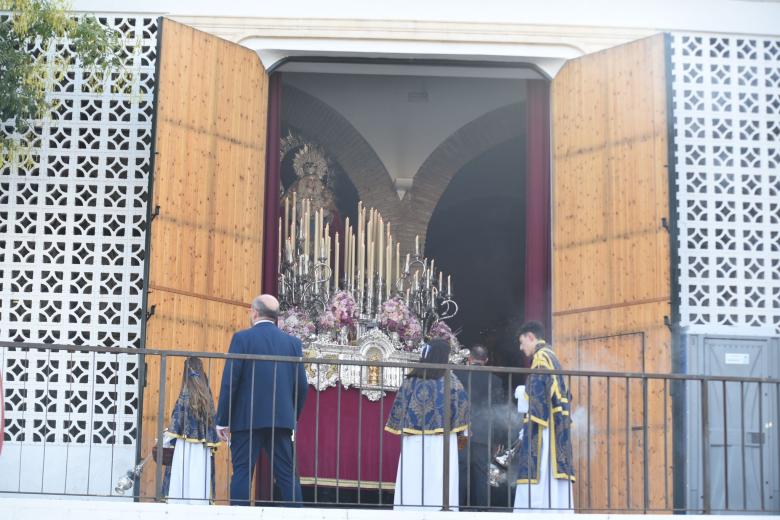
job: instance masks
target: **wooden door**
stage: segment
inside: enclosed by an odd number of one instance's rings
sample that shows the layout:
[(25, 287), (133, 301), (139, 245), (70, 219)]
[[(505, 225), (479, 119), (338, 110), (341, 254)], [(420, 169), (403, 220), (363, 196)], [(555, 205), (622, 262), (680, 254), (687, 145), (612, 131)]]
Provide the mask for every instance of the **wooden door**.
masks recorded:
[[(159, 215), (152, 221), (148, 305), (156, 311), (146, 325), (146, 348), (226, 352), (232, 333), (248, 325), (248, 307), (261, 288), (268, 79), (256, 52), (165, 18), (160, 23), (154, 151), (153, 207), (159, 206)], [(143, 408), (142, 457), (149, 453), (156, 438), (161, 377), (165, 382), (163, 421), (167, 422), (180, 389), (183, 358), (168, 357), (166, 372), (160, 373), (159, 357), (148, 356)], [(229, 475), (228, 450), (224, 445), (217, 450), (216, 479), (217, 499), (228, 498)], [(204, 361), (216, 402), (223, 363)], [(141, 495), (154, 497), (154, 463), (144, 473)]]
[[(667, 78), (665, 37), (661, 34), (567, 62), (553, 81), (551, 93), (552, 145), (552, 197), (553, 341), (565, 367), (594, 370), (669, 373), (671, 366), (670, 333), (663, 321), (670, 313), (670, 238), (662, 222), (669, 220)], [(671, 423), (668, 385), (652, 381), (647, 384), (648, 408), (644, 411), (642, 381), (611, 380), (609, 404), (606, 400), (606, 379), (590, 379), (590, 400), (587, 395), (587, 377), (573, 382), (576, 468), (575, 504), (580, 510), (671, 509)], [(607, 466), (606, 450), (624, 453)], [(591, 437), (587, 439), (587, 421), (590, 417)], [(606, 472), (612, 474), (607, 491)], [(624, 468), (627, 460), (637, 467)], [(643, 443), (647, 432), (647, 456)], [(612, 412), (607, 424), (607, 409)]]

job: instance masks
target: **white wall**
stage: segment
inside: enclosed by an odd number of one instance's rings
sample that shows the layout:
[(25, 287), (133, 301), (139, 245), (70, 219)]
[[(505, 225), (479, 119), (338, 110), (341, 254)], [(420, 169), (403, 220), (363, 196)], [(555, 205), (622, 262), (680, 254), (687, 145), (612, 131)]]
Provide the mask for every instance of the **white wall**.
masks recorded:
[[(0, 518), (18, 520), (38, 520), (51, 517), (56, 508), (56, 520), (251, 520), (452, 520), (456, 518), (478, 518), (482, 520), (505, 520), (516, 518), (527, 520), (547, 520), (552, 516), (544, 513), (524, 513), (520, 517), (501, 512), (482, 512), (474, 515), (435, 511), (400, 511), (367, 509), (266, 508), (193, 505), (178, 505), (108, 501), (62, 501), (23, 499), (0, 499)], [(591, 514), (586, 517), (591, 520), (668, 520), (669, 515), (648, 515)], [(686, 515), (686, 520), (712, 520), (710, 515)], [(758, 516), (734, 515), (729, 520), (755, 520)]]
[(410, 0), (376, 1), (354, 0), (300, 0), (293, 2), (261, 0), (204, 1), (180, 0), (135, 0), (131, 2), (118, 2), (114, 0), (74, 0), (74, 9), (90, 11), (111, 11), (162, 12), (177, 15), (273, 17), (292, 18), (337, 18), (350, 19), (483, 22), (623, 27), (649, 27), (667, 30), (685, 30), (769, 34), (777, 34), (780, 29), (780, 5), (776, 2), (755, 0), (549, 0), (544, 2), (523, 0)]
[[(357, 75), (290, 73), (285, 75), (285, 82), (312, 95), (331, 106), (347, 119), (375, 150), (393, 179), (413, 177), (427, 157), (454, 132), (478, 117), (497, 108), (522, 101), (525, 96), (525, 82), (520, 80), (400, 76)], [(409, 92), (428, 92), (428, 102), (409, 102)]]

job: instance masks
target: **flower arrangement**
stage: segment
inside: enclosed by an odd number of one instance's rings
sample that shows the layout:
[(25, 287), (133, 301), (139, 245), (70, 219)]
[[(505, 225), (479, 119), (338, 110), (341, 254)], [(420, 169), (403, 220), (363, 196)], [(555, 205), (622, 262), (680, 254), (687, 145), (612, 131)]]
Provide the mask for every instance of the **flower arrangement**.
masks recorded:
[(357, 316), (357, 304), (352, 294), (347, 291), (338, 291), (331, 298), (328, 306), (319, 318), (318, 323), (321, 329), (332, 330), (341, 329), (347, 327), (350, 331), (354, 329)]
[(460, 345), (455, 334), (447, 323), (443, 321), (438, 321), (432, 325), (428, 333), (429, 339), (442, 339), (448, 342), (452, 348), (457, 349)]
[(419, 343), (422, 338), (422, 328), (418, 320), (410, 311), (403, 299), (396, 296), (385, 301), (382, 305), (378, 316), (380, 328), (388, 332), (393, 332), (397, 333), (401, 341), (408, 347), (413, 348)]
[(281, 330), (302, 340), (309, 338), (317, 331), (314, 323), (305, 312), (297, 308), (292, 308), (282, 312), (278, 319), (278, 326)]

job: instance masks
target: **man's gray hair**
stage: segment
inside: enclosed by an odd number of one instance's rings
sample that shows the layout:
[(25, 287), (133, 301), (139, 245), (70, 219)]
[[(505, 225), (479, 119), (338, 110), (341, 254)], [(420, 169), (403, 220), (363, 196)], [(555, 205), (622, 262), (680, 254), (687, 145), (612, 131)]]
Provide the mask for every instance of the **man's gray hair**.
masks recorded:
[(262, 296), (258, 296), (253, 300), (252, 304), (252, 308), (258, 313), (259, 317), (266, 318), (275, 321), (277, 320), (279, 312), (278, 309), (271, 309), (262, 302)]

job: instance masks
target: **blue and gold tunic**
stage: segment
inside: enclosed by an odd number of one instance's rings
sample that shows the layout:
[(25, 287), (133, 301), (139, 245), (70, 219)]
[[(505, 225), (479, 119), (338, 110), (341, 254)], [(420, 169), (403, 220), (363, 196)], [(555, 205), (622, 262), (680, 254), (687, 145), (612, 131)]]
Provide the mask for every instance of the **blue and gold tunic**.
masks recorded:
[[(384, 430), (397, 435), (406, 434), (418, 435), (423, 434), (442, 434), (444, 430), (444, 378), (428, 379), (410, 377), (404, 380), (403, 384), (397, 393)], [(450, 432), (457, 433), (466, 430), (469, 425), (469, 403), (467, 394), (458, 378), (451, 373), (450, 392)]]
[[(517, 484), (538, 483), (539, 479), (543, 429), (549, 428), (551, 470), (553, 478), (575, 480), (572, 455), (570, 406), (571, 396), (561, 375), (542, 372), (529, 374), (525, 385), (529, 408), (524, 421), (524, 434), (515, 460), (518, 468)], [(561, 364), (552, 350), (546, 343), (540, 342), (537, 346), (531, 365), (531, 369), (561, 370)]]

